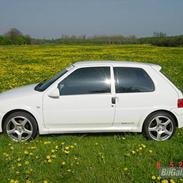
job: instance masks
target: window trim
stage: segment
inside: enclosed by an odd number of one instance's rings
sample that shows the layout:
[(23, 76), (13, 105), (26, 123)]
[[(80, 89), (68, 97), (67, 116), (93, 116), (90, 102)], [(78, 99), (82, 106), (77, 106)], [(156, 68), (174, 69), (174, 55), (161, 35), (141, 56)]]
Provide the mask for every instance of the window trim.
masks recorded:
[[(113, 72), (114, 82), (115, 94), (141, 94), (148, 93), (152, 93), (156, 91), (156, 86), (152, 78), (149, 74), (144, 68), (140, 67), (136, 67), (122, 66), (113, 66)], [(144, 71), (150, 79), (153, 85), (153, 90), (151, 91), (144, 92), (146, 91), (140, 92), (122, 92), (124, 93), (120, 92), (117, 92), (116, 90), (116, 86), (115, 73), (114, 69), (116, 68), (127, 68), (140, 69)]]
[(112, 93), (113, 89), (113, 84), (115, 83), (113, 83), (111, 78), (113, 78), (113, 74), (112, 71), (113, 69), (111, 65), (103, 65), (99, 66), (89, 66), (79, 67), (75, 67), (74, 71), (73, 69), (72, 72), (68, 73), (66, 77), (65, 77), (57, 83), (57, 87), (59, 90), (59, 84), (76, 71), (76, 70), (86, 68), (98, 68), (102, 67), (105, 68), (109, 68), (111, 82), (110, 87), (110, 92), (104, 93), (96, 93), (80, 94), (65, 95), (61, 95), (60, 93), (60, 97), (64, 97), (77, 96), (86, 95), (84, 96), (88, 95), (86, 96), (93, 95), (111, 95), (113, 92)]

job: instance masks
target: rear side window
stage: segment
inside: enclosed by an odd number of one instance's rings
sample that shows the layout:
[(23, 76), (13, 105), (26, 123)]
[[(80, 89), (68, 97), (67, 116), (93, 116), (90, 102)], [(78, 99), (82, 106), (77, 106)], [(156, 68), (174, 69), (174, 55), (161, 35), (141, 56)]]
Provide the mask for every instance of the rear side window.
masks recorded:
[(154, 91), (155, 87), (153, 82), (149, 76), (144, 70), (140, 68), (122, 67), (115, 67), (114, 70), (115, 81), (116, 93), (125, 93), (144, 92), (150, 92)]
[(60, 92), (60, 95), (69, 95), (88, 94), (92, 94), (109, 93), (111, 92), (110, 73), (110, 67), (85, 67), (87, 68), (82, 68), (78, 69), (72, 73), (60, 83), (58, 87)]

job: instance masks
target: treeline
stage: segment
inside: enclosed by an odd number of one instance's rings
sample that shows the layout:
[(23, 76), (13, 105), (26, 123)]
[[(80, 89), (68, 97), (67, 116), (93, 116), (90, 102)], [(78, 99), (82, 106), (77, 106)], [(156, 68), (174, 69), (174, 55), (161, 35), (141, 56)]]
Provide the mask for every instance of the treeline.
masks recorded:
[(119, 35), (115, 35), (111, 36), (107, 35), (96, 36), (88, 37), (84, 35), (82, 36), (74, 36), (62, 35), (61, 38), (55, 39), (39, 39), (31, 38), (30, 36), (22, 34), (18, 29), (14, 28), (13, 28), (3, 35), (0, 36), (0, 45), (14, 45), (35, 44), (149, 44), (159, 46), (174, 47), (183, 46), (183, 35), (177, 36), (168, 36), (164, 33), (160, 32), (154, 32), (152, 37), (149, 37), (139, 38), (133, 35), (127, 36)]
[(126, 36), (118, 35), (110, 36), (106, 35), (96, 36), (89, 37), (85, 36), (74, 36), (76, 35), (70, 36), (66, 35), (62, 35), (61, 38), (53, 39), (38, 39), (32, 38), (31, 43), (34, 44), (51, 44), (49, 43), (58, 44), (75, 44), (73, 43), (80, 44), (127, 44), (134, 43), (137, 39), (134, 35)]
[(158, 37), (153, 37), (139, 38), (138, 41), (139, 44), (149, 44), (157, 46), (168, 47), (182, 47), (183, 45), (183, 35), (178, 35), (180, 36), (174, 36)]

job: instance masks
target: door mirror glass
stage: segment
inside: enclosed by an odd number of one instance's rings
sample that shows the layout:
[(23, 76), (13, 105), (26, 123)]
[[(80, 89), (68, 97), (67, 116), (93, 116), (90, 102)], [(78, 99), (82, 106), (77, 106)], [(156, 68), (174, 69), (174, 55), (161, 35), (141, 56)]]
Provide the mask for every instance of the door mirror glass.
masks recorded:
[(60, 94), (59, 93), (59, 89), (57, 88), (54, 89), (47, 95), (51, 98), (59, 98)]

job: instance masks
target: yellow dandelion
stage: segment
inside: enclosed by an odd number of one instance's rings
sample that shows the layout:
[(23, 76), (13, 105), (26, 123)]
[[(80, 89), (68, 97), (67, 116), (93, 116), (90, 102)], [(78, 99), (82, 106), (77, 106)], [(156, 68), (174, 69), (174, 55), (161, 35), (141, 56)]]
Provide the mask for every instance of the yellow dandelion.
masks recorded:
[(51, 144), (51, 142), (49, 141), (45, 141), (44, 144), (46, 145), (47, 144)]
[(62, 163), (62, 165), (65, 165), (66, 164), (64, 160)]
[(25, 161), (25, 165), (29, 165), (29, 161)]
[(124, 171), (127, 171), (129, 169), (126, 167), (125, 166)]
[(170, 183), (175, 183), (174, 179), (170, 179)]
[(50, 155), (46, 155), (48, 156), (45, 158), (50, 159), (51, 158)]
[(156, 176), (154, 174), (152, 177), (152, 180), (156, 180)]
[(154, 151), (150, 150), (149, 149), (149, 153), (152, 153)]
[(44, 180), (43, 183), (48, 183), (48, 181), (46, 180)]
[(26, 180), (26, 183), (31, 183), (31, 181), (30, 180)]
[(17, 166), (20, 167), (23, 165), (20, 163), (18, 163)]
[(69, 150), (69, 147), (67, 146), (66, 145), (65, 150)]
[(56, 150), (51, 150), (52, 153), (56, 152), (54, 151)]
[(14, 179), (12, 179), (11, 178), (10, 183), (14, 183)]
[(28, 155), (30, 153), (26, 150), (25, 149), (24, 154)]
[(70, 152), (71, 151), (64, 150), (64, 151), (65, 154), (69, 154)]
[(51, 155), (52, 158), (56, 158), (56, 155)]
[(51, 163), (53, 161), (50, 159), (48, 159), (48, 163)]
[(164, 179), (160, 182), (163, 183), (168, 183), (168, 180)]

